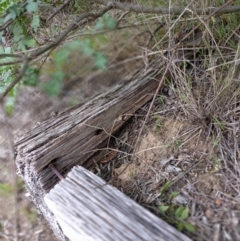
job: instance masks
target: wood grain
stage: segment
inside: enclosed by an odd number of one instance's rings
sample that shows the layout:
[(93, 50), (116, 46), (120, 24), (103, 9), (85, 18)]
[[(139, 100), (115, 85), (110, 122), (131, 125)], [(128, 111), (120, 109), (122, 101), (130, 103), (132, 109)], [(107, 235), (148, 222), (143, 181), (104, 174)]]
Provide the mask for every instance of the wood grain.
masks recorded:
[[(159, 80), (162, 76), (163, 70), (166, 64), (162, 61), (152, 63), (145, 69), (139, 69), (129, 80), (121, 81), (123, 84), (115, 86), (107, 92), (96, 97), (84, 104), (76, 106), (49, 119), (43, 122), (34, 128), (15, 143), (16, 155), (16, 163), (18, 172), (23, 178), (26, 184), (26, 187), (36, 205), (51, 225), (55, 232), (62, 240), (66, 240), (54, 217), (43, 200), (44, 196), (59, 182), (59, 179), (49, 166), (49, 163), (53, 165), (63, 178), (75, 165), (81, 165), (87, 168), (94, 164), (93, 159), (97, 153), (99, 161), (102, 157), (97, 150), (106, 146), (110, 135), (114, 135), (124, 124), (138, 109), (152, 99), (153, 94), (159, 84)], [(119, 117), (124, 116), (124, 118)]]
[(66, 178), (54, 187), (45, 197), (45, 201), (49, 209), (52, 211), (65, 235), (72, 241), (86, 240), (99, 241), (170, 241), (190, 241), (190, 239), (165, 222), (161, 220), (112, 186), (108, 185), (101, 179), (82, 167), (78, 166), (73, 168)]

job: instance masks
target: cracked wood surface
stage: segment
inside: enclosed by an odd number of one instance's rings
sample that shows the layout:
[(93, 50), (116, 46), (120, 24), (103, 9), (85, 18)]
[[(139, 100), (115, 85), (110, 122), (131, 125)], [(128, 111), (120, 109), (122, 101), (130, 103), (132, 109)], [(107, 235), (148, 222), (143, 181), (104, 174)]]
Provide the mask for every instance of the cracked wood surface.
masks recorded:
[(86, 240), (87, 241), (150, 241), (192, 241), (188, 237), (181, 233), (171, 226), (157, 217), (115, 188), (105, 184), (107, 183), (81, 166), (73, 168), (71, 172), (67, 175), (66, 179), (57, 184), (45, 197), (45, 201), (49, 209), (52, 211), (65, 235), (72, 241)]
[[(107, 92), (96, 97), (84, 104), (76, 106), (49, 119), (39, 124), (15, 143), (16, 155), (16, 163), (18, 172), (23, 178), (26, 184), (26, 187), (36, 205), (40, 210), (51, 225), (55, 232), (62, 240), (66, 240), (55, 218), (50, 211), (43, 200), (46, 193), (50, 191), (59, 180), (57, 176), (51, 171), (49, 164), (54, 165), (61, 175), (65, 176), (74, 166), (79, 165), (83, 166), (87, 168), (93, 164), (93, 157), (97, 154), (95, 150), (105, 147), (110, 135), (112, 135), (122, 127), (126, 120), (145, 104), (152, 99), (163, 73), (166, 66), (163, 60), (152, 64), (145, 69), (140, 69), (129, 79), (122, 84), (114, 87)], [(125, 118), (118, 118), (123, 116)]]

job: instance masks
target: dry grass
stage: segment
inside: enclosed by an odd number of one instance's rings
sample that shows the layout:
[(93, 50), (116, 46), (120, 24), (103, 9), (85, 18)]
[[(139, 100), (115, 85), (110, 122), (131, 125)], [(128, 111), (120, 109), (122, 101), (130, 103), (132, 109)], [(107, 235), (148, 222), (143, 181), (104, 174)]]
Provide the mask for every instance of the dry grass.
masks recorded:
[[(176, 215), (177, 207), (189, 207), (190, 212), (186, 222), (194, 224), (197, 231), (193, 233), (184, 230), (194, 240), (240, 240), (238, 225), (240, 220), (239, 192), (240, 130), (240, 109), (239, 105), (240, 99), (239, 68), (238, 64), (239, 54), (239, 14), (230, 14), (211, 18), (206, 21), (200, 16), (193, 16), (189, 18), (177, 19), (155, 16), (150, 19), (154, 22), (165, 22), (165, 27), (155, 34), (150, 47), (143, 49), (144, 63), (147, 64), (156, 58), (166, 58), (173, 55), (170, 66), (171, 80), (166, 80), (166, 88), (161, 92), (152, 112), (153, 121), (148, 123), (142, 136), (140, 149), (136, 152), (137, 158), (130, 164), (124, 162), (120, 168), (115, 169), (115, 177), (112, 182), (119, 188), (143, 205), (157, 213), (164, 219), (178, 227), (181, 221)], [(199, 3), (189, 3), (188, 8), (201, 7), (215, 6), (223, 3), (206, 1)], [(194, 29), (200, 23), (202, 24), (175, 50), (174, 48), (184, 35)], [(157, 28), (145, 21), (149, 31), (153, 32)], [(164, 213), (159, 211), (158, 207), (168, 206), (170, 208)], [(176, 191), (179, 192), (173, 199), (172, 196)], [(112, 164), (107, 164), (109, 169)]]

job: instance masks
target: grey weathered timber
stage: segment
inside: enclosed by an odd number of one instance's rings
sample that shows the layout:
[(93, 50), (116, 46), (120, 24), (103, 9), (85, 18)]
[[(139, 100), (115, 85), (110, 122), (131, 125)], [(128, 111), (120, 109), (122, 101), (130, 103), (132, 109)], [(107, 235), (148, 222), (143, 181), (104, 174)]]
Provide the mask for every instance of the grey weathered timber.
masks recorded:
[[(48, 167), (49, 163), (54, 163), (55, 167), (64, 175), (75, 165), (79, 165), (88, 166), (91, 159), (97, 149), (104, 147), (109, 137), (124, 124), (124, 122), (142, 106), (151, 99), (154, 92), (159, 83), (158, 80), (162, 66), (158, 64), (147, 70), (140, 71), (127, 83), (115, 87), (108, 92), (97, 97), (83, 105), (77, 106), (69, 110), (51, 118), (43, 122), (28, 133), (21, 139), (16, 142), (16, 160), (19, 172), (24, 178), (32, 189), (42, 188), (47, 192), (55, 185), (58, 180)], [(120, 118), (125, 115), (123, 119)]]
[(54, 187), (45, 197), (45, 202), (56, 218), (64, 234), (72, 241), (160, 241), (190, 241), (190, 239), (165, 222), (158, 218), (121, 192), (115, 188), (105, 183), (102, 179), (80, 166), (73, 168), (66, 178)]
[[(107, 92), (94, 98), (83, 105), (79, 105), (57, 115), (43, 122), (34, 128), (15, 143), (16, 153), (16, 163), (18, 172), (23, 178), (26, 184), (26, 187), (36, 205), (52, 226), (58, 236), (65, 241), (65, 237), (59, 227), (55, 218), (49, 210), (43, 200), (46, 193), (50, 191), (59, 180), (57, 176), (49, 169), (49, 164), (53, 163), (57, 170), (64, 176), (70, 171), (73, 166), (78, 165), (89, 167), (93, 162), (92, 160), (98, 149), (102, 148), (106, 145), (110, 135), (114, 134), (132, 114), (151, 99), (158, 85), (164, 71), (165, 64), (162, 60), (153, 63), (145, 69), (140, 69), (129, 79), (122, 84), (114, 87)], [(124, 116), (123, 119), (118, 117)]]

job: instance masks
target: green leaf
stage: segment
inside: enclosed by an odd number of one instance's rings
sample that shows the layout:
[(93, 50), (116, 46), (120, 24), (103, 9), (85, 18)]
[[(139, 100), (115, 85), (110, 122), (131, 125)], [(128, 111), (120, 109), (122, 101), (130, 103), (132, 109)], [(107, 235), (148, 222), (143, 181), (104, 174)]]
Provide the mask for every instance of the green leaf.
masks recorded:
[(89, 39), (87, 39), (81, 42), (81, 46), (83, 51), (86, 56), (91, 56), (93, 55), (95, 51), (93, 47), (93, 41)]
[(4, 23), (5, 23), (12, 19), (14, 20), (16, 17), (16, 16), (15, 12), (12, 12), (12, 11), (8, 13), (4, 19)]
[(9, 116), (13, 116), (12, 115), (14, 111), (16, 99), (17, 90), (16, 86), (9, 91), (5, 107), (6, 107), (6, 112)]
[(162, 198), (165, 192), (170, 188), (172, 184), (171, 181), (168, 181), (164, 186), (161, 191), (160, 198)]
[(8, 194), (11, 194), (13, 190), (12, 187), (13, 186), (8, 183), (0, 183), (0, 196)]
[(179, 206), (175, 212), (175, 216), (178, 218), (180, 218), (184, 209), (183, 205), (182, 207), (181, 205), (180, 208)]
[(32, 12), (37, 12), (38, 10), (38, 2), (37, 2), (34, 0), (27, 0), (28, 3), (26, 7), (27, 11), (27, 12), (31, 13)]
[(70, 54), (69, 48), (68, 50), (66, 47), (62, 49), (56, 53), (55, 60), (58, 67), (61, 68), (61, 66), (65, 64)]
[(100, 52), (98, 52), (94, 54), (95, 64), (97, 68), (101, 69), (105, 69), (108, 61), (104, 54)]
[(8, 13), (4, 19), (4, 23), (12, 19), (13, 20), (15, 20), (17, 16), (19, 16), (21, 13), (23, 9), (21, 5), (19, 4), (14, 4), (8, 8), (7, 11)]
[(184, 226), (183, 222), (178, 222), (177, 227), (179, 231), (182, 231), (184, 227)]
[(168, 201), (170, 202), (172, 199), (173, 198), (179, 195), (181, 193), (177, 191), (174, 192), (172, 192), (169, 196)]
[(25, 37), (20, 41), (19, 41), (18, 45), (18, 49), (23, 51), (27, 48), (25, 47), (34, 47), (36, 44), (35, 40), (30, 37), (31, 36), (27, 36)]
[(40, 71), (38, 71), (40, 70), (32, 67), (29, 67), (23, 79), (23, 84), (29, 86), (37, 86), (39, 78)]
[(24, 36), (23, 34), (23, 30), (22, 26), (18, 23), (14, 24), (13, 28), (14, 42), (16, 42), (20, 41), (23, 37)]
[(102, 17), (100, 18), (99, 19), (95, 26), (95, 30), (99, 30), (103, 29), (105, 25), (104, 22), (103, 18)]
[(40, 22), (39, 15), (38, 14), (34, 14), (33, 17), (32, 21), (31, 26), (35, 33), (36, 31), (37, 33), (37, 30), (40, 26)]
[(117, 24), (117, 20), (113, 18), (109, 18), (107, 21), (106, 26), (108, 29), (112, 30), (116, 28)]
[(59, 96), (60, 92), (61, 93), (63, 85), (63, 81), (64, 75), (62, 72), (58, 71), (59, 72), (55, 72), (52, 76), (52, 80), (48, 82), (41, 85), (40, 88), (44, 90), (45, 92), (51, 96)]
[(28, 47), (32, 47), (36, 46), (36, 41), (29, 36), (24, 39), (26, 47), (27, 46)]
[(183, 211), (180, 218), (181, 220), (185, 220), (189, 215), (189, 207), (186, 207)]
[(161, 211), (159, 212), (165, 213), (169, 208), (169, 206), (162, 205), (157, 208)]
[(12, 52), (12, 51), (11, 47), (6, 47), (5, 50), (6, 55), (7, 54), (11, 54)]
[(78, 49), (81, 45), (80, 41), (76, 40), (72, 41), (71, 44), (70, 42), (68, 46), (69, 48), (69, 49), (73, 50)]
[(189, 223), (184, 223), (184, 228), (190, 232), (195, 232), (196, 230), (196, 228), (193, 224)]
[(109, 13), (107, 13), (102, 16), (104, 17), (99, 18), (99, 19), (96, 25), (95, 26), (95, 30), (109, 29), (111, 30), (116, 28), (117, 24), (117, 20), (115, 18), (111, 17)]

